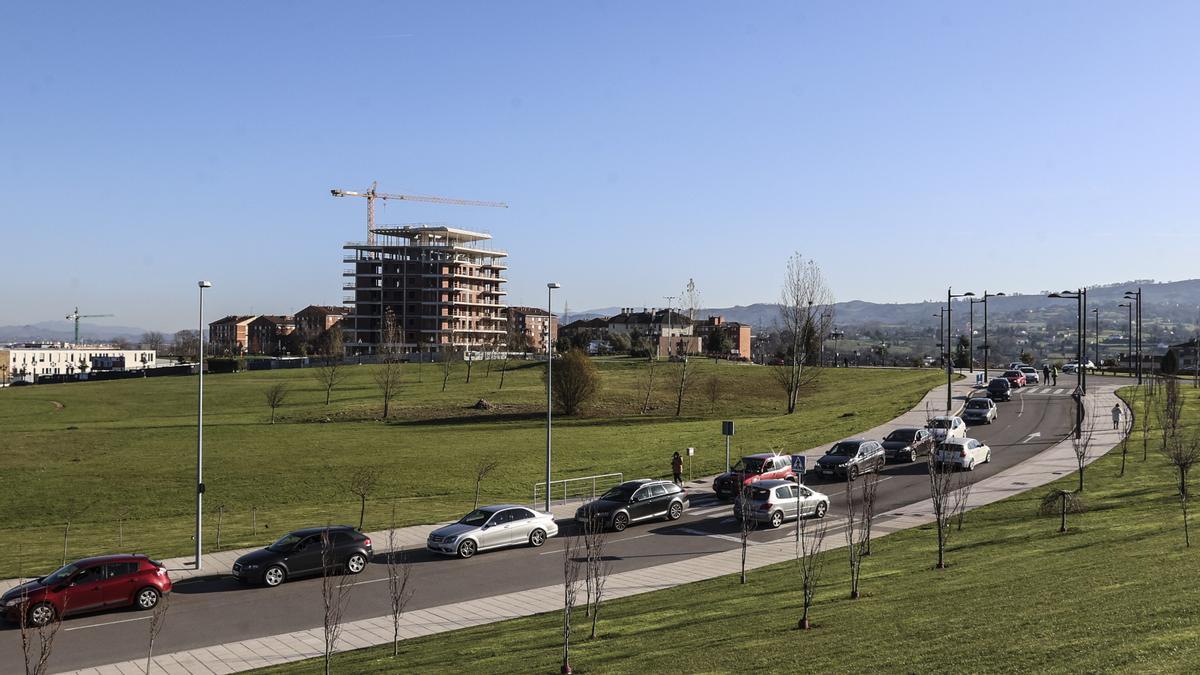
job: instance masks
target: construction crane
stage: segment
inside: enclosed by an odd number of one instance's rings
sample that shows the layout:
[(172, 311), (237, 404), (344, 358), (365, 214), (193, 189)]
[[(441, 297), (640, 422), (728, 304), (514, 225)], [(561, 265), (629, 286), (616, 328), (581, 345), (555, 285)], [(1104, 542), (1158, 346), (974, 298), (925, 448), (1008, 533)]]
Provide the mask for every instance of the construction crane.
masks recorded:
[(85, 315), (79, 314), (78, 307), (75, 307), (73, 313), (65, 316), (65, 319), (74, 321), (74, 343), (79, 344), (79, 323), (81, 318), (90, 318), (113, 317), (113, 314)]
[(377, 182), (373, 182), (371, 187), (368, 191), (362, 192), (331, 189), (332, 197), (363, 197), (367, 199), (367, 220), (368, 244), (375, 244), (374, 202), (376, 199), (414, 201), (452, 205), (508, 208), (507, 204), (502, 202), (471, 200), (459, 199), (431, 196), (381, 193), (377, 192)]

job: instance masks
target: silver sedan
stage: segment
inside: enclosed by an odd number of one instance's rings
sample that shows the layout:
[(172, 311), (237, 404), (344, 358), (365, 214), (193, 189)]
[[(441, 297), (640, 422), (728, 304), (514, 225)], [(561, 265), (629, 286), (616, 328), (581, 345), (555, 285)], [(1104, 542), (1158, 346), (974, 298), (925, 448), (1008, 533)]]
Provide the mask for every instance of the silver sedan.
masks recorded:
[(427, 538), (427, 549), (440, 554), (469, 558), (479, 551), (522, 545), (541, 547), (548, 538), (558, 534), (558, 527), (552, 515), (534, 510), (523, 506), (506, 504), (482, 507), (474, 510), (455, 523), (434, 530)]

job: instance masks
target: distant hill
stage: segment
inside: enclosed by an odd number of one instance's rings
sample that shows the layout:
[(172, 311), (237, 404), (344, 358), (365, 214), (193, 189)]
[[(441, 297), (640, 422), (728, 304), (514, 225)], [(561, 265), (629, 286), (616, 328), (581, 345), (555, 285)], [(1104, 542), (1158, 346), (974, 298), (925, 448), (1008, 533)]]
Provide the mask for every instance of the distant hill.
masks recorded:
[[(0, 326), (0, 343), (32, 341), (60, 341), (69, 342), (74, 339), (74, 322), (63, 320), (54, 320), (25, 325), (16, 325)], [(83, 342), (101, 342), (121, 338), (136, 342), (147, 330), (138, 327), (94, 324), (80, 322), (80, 337)]]

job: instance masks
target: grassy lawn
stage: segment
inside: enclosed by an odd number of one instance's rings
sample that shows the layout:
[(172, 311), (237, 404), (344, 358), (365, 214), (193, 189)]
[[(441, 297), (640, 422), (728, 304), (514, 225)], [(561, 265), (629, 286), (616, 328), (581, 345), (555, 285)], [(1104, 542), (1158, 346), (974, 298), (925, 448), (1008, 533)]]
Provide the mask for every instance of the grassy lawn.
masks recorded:
[[(850, 600), (845, 550), (830, 551), (813, 615), (816, 627), (807, 633), (792, 629), (801, 612), (795, 564), (781, 564), (750, 573), (750, 584), (741, 587), (732, 576), (614, 601), (603, 608), (599, 640), (578, 639), (572, 650), (575, 672), (922, 672), (1194, 672), (1200, 660), (1200, 614), (1196, 607), (1195, 579), (1200, 575), (1200, 545), (1186, 550), (1172, 470), (1156, 452), (1152, 434), (1148, 460), (1142, 461), (1141, 435), (1134, 433), (1125, 478), (1119, 478), (1120, 447), (1087, 468), (1085, 497), (1090, 511), (1069, 517), (1069, 533), (1057, 534), (1058, 518), (1035, 516), (1040, 498), (1052, 488), (1075, 489), (1077, 478), (1065, 475), (1057, 483), (971, 512), (948, 548), (948, 569), (935, 571), (935, 534), (928, 528), (900, 532), (878, 540), (863, 566), (862, 599)], [(450, 672), (469, 664), (472, 671), (495, 673), (557, 672), (561, 650), (561, 614), (553, 613), (404, 642), (399, 659), (390, 658), (390, 647), (339, 654), (335, 662), (338, 672)], [(320, 661), (277, 668), (265, 672), (319, 673)], [(1189, 400), (1185, 418), (1193, 425), (1200, 411), (1196, 390), (1184, 388)]]
[[(206, 377), (205, 431), (206, 551), (215, 546), (218, 507), (223, 506), (221, 548), (260, 544), (293, 527), (330, 522), (357, 523), (358, 502), (349, 490), (350, 476), (361, 466), (377, 467), (381, 483), (367, 510), (366, 529), (386, 527), (394, 499), (400, 524), (432, 522), (456, 516), (471, 505), (474, 463), (486, 455), (501, 463), (483, 485), (484, 500), (527, 500), (544, 470), (544, 390), (541, 365), (523, 365), (508, 372), (501, 390), (499, 367), (474, 366), (470, 385), (459, 363), (444, 393), (438, 365), (406, 366), (405, 383), (388, 422), (378, 420), (382, 407), (368, 366), (352, 366), (328, 407), (310, 370), (257, 371)], [(54, 566), (62, 556), (64, 522), (71, 519), (67, 557), (133, 549), (161, 557), (189, 554), (194, 520), (195, 378), (163, 378), (12, 388), (0, 394), (0, 578)], [(941, 379), (936, 371), (843, 369), (827, 372), (806, 395), (797, 415), (781, 415), (784, 398), (765, 367), (694, 360), (693, 386), (680, 417), (674, 416), (674, 364), (658, 363), (651, 412), (642, 416), (638, 382), (645, 376), (646, 361), (607, 358), (600, 363), (604, 386), (595, 404), (581, 417), (555, 419), (555, 478), (621, 471), (628, 477), (669, 474), (670, 453), (691, 446), (697, 448), (695, 475), (715, 472), (723, 462), (724, 447), (718, 419), (738, 420), (735, 451), (806, 448), (876, 425), (910, 408)], [(292, 387), (275, 425), (269, 425), (264, 392), (281, 379)], [(481, 398), (499, 406), (487, 412), (470, 407)], [(711, 378), (717, 378), (717, 401), (709, 397)]]

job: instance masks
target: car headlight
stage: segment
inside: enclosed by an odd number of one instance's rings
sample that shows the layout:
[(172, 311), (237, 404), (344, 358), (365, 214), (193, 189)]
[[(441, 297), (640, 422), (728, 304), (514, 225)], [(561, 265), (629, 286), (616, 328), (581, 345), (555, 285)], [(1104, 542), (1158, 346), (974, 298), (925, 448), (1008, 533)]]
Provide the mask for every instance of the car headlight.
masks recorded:
[(260, 564), (245, 564), (242, 569), (250, 570), (254, 570), (260, 568)]
[(9, 608), (20, 604), (21, 600), (21, 596), (17, 596), (4, 600), (1, 606), (4, 608)]

